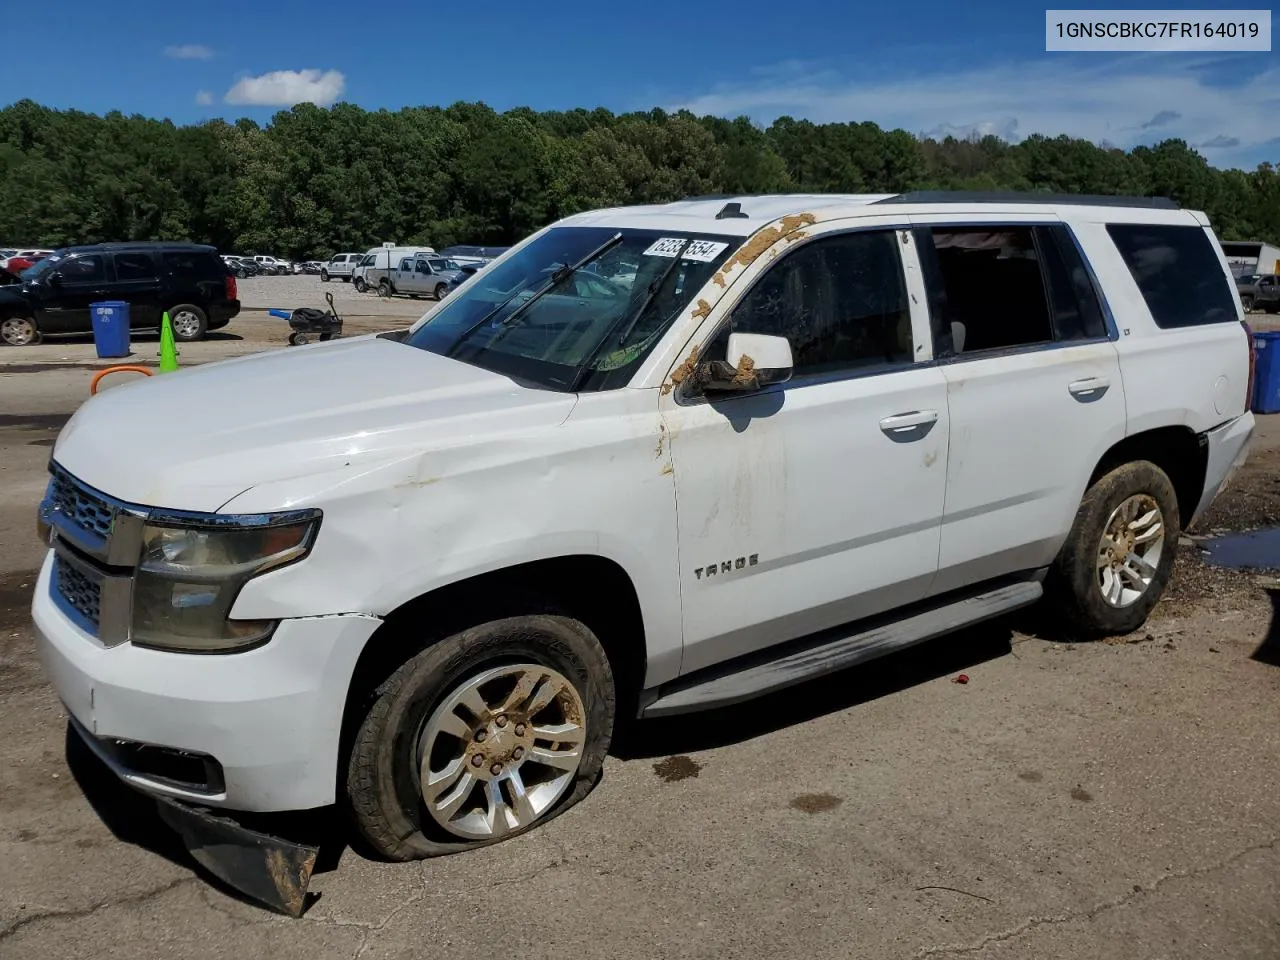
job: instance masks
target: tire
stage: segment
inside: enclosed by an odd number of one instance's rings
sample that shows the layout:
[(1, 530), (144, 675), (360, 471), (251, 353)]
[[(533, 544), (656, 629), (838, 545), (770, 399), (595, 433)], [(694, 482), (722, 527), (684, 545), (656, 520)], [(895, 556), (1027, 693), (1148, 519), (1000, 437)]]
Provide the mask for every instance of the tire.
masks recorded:
[(437, 301), (443, 300), (447, 292), (447, 286), (444, 284), (439, 284), (435, 287), (434, 296)]
[(308, 335), (301, 332), (294, 332), (289, 335), (288, 341), (290, 345), (307, 345), (310, 341)]
[[(430, 646), (406, 662), (374, 691), (370, 706), (356, 733), (348, 759), (346, 792), (349, 809), (359, 833), (378, 854), (392, 860), (410, 860), (456, 853), (509, 839), (550, 820), (585, 797), (600, 778), (613, 727), (616, 699), (610, 664), (596, 636), (580, 622), (566, 617), (541, 614), (495, 620), (463, 631)], [(453, 797), (459, 804), (447, 814), (430, 812), (423, 799), (420, 770), (452, 770), (448, 785), (434, 797), (441, 804)], [(545, 705), (526, 715), (501, 705), (519, 676), (530, 684), (521, 705), (547, 697)], [(469, 721), (454, 711), (468, 709), (457, 698), (469, 688), (488, 705), (488, 714), (472, 713)], [(531, 732), (558, 719), (564, 733), (578, 721), (578, 735), (559, 741)], [(553, 673), (568, 684), (551, 696), (544, 691)], [(560, 754), (562, 764), (546, 765), (534, 756), (535, 749), (548, 758)], [(574, 756), (573, 741), (577, 740), (577, 767), (570, 772), (561, 765)], [(486, 738), (471, 732), (472, 726), (484, 726)], [(475, 771), (467, 755), (483, 759)], [(530, 801), (517, 813), (520, 794)], [(491, 801), (491, 790), (501, 798), (501, 807)], [(461, 731), (462, 737), (444, 729), (451, 726)]]
[[(1176, 493), (1166, 472), (1150, 461), (1135, 461), (1116, 467), (1098, 480), (1086, 492), (1069, 535), (1051, 569), (1046, 587), (1057, 610), (1083, 635), (1090, 638), (1129, 634), (1141, 627), (1160, 598), (1170, 579), (1179, 539), (1181, 521)], [(1104, 561), (1104, 552), (1116, 539), (1104, 543), (1103, 537), (1118, 531), (1131, 539)], [(1142, 524), (1157, 508), (1158, 516)], [(1150, 533), (1158, 525), (1159, 537)], [(1143, 564), (1133, 561), (1136, 554)], [(1130, 572), (1119, 573), (1121, 566)]]
[(1253, 311), (1254, 307), (1254, 297), (1250, 295), (1244, 295), (1241, 299), (1244, 312), (1249, 313)]
[(322, 269), (320, 272), (320, 278), (322, 282), (326, 283), (330, 282), (330, 277), (327, 271)]
[(0, 342), (10, 346), (28, 346), (38, 344), (42, 338), (39, 330), (34, 319), (27, 317), (14, 317), (0, 321)]
[(377, 293), (379, 297), (386, 298), (390, 297), (394, 293), (394, 289), (386, 279), (379, 281), (377, 289)]
[(362, 293), (367, 292), (367, 285), (362, 277), (357, 277), (352, 282), (357, 292)]
[(203, 340), (207, 333), (207, 317), (205, 313), (200, 307), (189, 304), (179, 304), (169, 309), (171, 326), (175, 340), (179, 342), (191, 342)]

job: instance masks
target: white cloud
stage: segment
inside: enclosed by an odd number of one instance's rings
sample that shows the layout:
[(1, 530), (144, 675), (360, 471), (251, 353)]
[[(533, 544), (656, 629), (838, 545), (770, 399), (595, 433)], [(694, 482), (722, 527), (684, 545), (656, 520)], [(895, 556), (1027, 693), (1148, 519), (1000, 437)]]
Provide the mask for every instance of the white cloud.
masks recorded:
[(213, 105), (214, 100), (213, 94), (205, 90), (201, 90), (197, 92), (195, 99), (196, 104), (203, 106)]
[(1280, 68), (1274, 67), (1226, 86), (1209, 84), (1184, 64), (1134, 59), (1100, 66), (1082, 67), (1078, 61), (1050, 60), (869, 82), (833, 79), (828, 72), (799, 74), (790, 62), (781, 71), (760, 73), (738, 85), (724, 85), (672, 105), (698, 114), (743, 115), (767, 124), (782, 114), (822, 122), (874, 121), (884, 127), (937, 136), (994, 133), (1007, 139), (1019, 139), (1035, 133), (1072, 136), (1127, 147), (1176, 136), (1197, 144), (1211, 162), (1256, 164), (1273, 132)]
[(211, 59), (214, 54), (210, 48), (202, 45), (192, 44), (165, 47), (163, 52), (165, 56), (172, 59), (189, 60), (204, 60)]
[(290, 106), (303, 102), (310, 102), (320, 106), (329, 106), (341, 96), (345, 88), (345, 76), (337, 70), (322, 71), (315, 69), (305, 69), (299, 71), (281, 70), (239, 80), (225, 95), (224, 100), (230, 104), (266, 106)]

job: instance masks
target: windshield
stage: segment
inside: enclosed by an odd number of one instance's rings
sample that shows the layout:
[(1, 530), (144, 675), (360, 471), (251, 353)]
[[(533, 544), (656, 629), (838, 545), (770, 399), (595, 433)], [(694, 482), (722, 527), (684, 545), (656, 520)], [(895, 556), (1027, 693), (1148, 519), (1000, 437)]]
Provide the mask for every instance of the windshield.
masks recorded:
[[(742, 238), (678, 232), (590, 227), (558, 227), (535, 239), (504, 263), (486, 269), (412, 331), (404, 343), (556, 390), (604, 390), (624, 385), (673, 320), (739, 244)], [(556, 275), (608, 243), (614, 235), (622, 236), (598, 257), (550, 288)]]
[(24, 280), (38, 279), (44, 275), (52, 271), (57, 263), (64, 259), (64, 255), (55, 253), (37, 262), (30, 267), (24, 270), (20, 275)]

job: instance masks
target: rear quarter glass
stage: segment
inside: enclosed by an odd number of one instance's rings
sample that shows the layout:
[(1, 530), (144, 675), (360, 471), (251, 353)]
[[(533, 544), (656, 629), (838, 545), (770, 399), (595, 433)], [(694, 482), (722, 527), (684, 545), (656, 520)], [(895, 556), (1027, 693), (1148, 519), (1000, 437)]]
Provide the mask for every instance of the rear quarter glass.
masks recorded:
[(1138, 224), (1107, 224), (1107, 230), (1139, 289), (1158, 327), (1167, 329), (1238, 321), (1235, 296), (1210, 237), (1203, 227)]

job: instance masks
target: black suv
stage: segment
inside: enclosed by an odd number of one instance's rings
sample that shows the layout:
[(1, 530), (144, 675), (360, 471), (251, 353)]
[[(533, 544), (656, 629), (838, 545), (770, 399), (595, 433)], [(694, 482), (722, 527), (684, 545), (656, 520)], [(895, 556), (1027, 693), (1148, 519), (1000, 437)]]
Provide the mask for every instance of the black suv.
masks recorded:
[(207, 331), (224, 326), (240, 312), (236, 280), (213, 247), (186, 243), (136, 242), (69, 247), (58, 250), (22, 273), (22, 284), (0, 287), (0, 342), (12, 345), (36, 344), (43, 334), (87, 333), (92, 330), (90, 304), (114, 299), (130, 303), (130, 329), (158, 329), (163, 312), (168, 310), (175, 339), (183, 342), (203, 339)]

